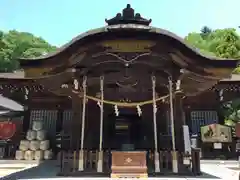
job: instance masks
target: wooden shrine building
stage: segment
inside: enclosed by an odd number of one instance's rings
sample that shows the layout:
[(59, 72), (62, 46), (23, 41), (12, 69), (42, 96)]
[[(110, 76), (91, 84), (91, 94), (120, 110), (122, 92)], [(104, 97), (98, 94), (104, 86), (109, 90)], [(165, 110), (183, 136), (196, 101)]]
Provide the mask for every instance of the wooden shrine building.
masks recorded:
[[(150, 26), (151, 21), (142, 17), (128, 5), (122, 12), (117, 14), (114, 18), (106, 20), (106, 26), (85, 32), (57, 50), (56, 52), (32, 59), (21, 59), (21, 67), (24, 71), (24, 77), (20, 78), (12, 77), (1, 77), (1, 93), (18, 101), (28, 107), (28, 113), (24, 119), (24, 127), (29, 126), (30, 116), (40, 116), (37, 110), (49, 110), (55, 119), (54, 123), (48, 123), (53, 142), (57, 133), (61, 133), (62, 138), (61, 151), (72, 151), (73, 161), (65, 162), (66, 155), (61, 155), (63, 172), (82, 172), (91, 170), (91, 172), (113, 172), (117, 174), (121, 171), (118, 166), (124, 165), (133, 166), (131, 172), (140, 173), (139, 167), (144, 166), (143, 174), (151, 172), (159, 173), (165, 168), (160, 164), (162, 157), (160, 152), (164, 150), (172, 151), (171, 155), (172, 172), (177, 173), (182, 172), (183, 161), (178, 158), (178, 154), (184, 154), (183, 125), (187, 125), (184, 113), (184, 108), (197, 103), (196, 96), (201, 97), (200, 93), (205, 94), (222, 79), (229, 78), (233, 69), (237, 66), (238, 60), (222, 59), (204, 56), (196, 49), (186, 44), (183, 39), (166, 30)], [(95, 158), (94, 165), (88, 165), (91, 158)], [(167, 137), (166, 132), (172, 132)], [(96, 152), (90, 156), (89, 152)], [(42, 114), (46, 117), (48, 113)]]

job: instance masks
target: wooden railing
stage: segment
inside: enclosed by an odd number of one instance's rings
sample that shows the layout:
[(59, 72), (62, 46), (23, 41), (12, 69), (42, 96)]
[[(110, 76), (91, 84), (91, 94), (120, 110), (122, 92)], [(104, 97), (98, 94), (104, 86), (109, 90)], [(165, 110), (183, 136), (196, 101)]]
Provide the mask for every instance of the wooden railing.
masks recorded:
[[(58, 154), (59, 166), (60, 164), (61, 173), (65, 174), (78, 171), (79, 151), (62, 151)], [(98, 151), (96, 150), (91, 150), (87, 151), (84, 151), (84, 169), (85, 171), (89, 171), (96, 172), (97, 166), (98, 155)], [(159, 159), (161, 172), (172, 172), (172, 152), (170, 151), (160, 151), (159, 154)], [(103, 171), (106, 173), (110, 173), (111, 169), (111, 152), (109, 151), (104, 151), (103, 160)], [(148, 173), (153, 173), (154, 171), (154, 152), (152, 151), (147, 151), (147, 155), (146, 159), (147, 161)], [(183, 161), (186, 156), (184, 153), (177, 153), (178, 166), (181, 171), (186, 170), (186, 171), (190, 171), (189, 166), (190, 168), (190, 163), (188, 167), (188, 165), (184, 165)], [(196, 161), (197, 164), (201, 161), (197, 162)]]
[[(170, 151), (160, 151), (159, 153), (159, 157), (160, 167), (161, 171), (166, 172), (172, 172), (172, 152)], [(154, 170), (154, 151), (148, 151), (147, 158), (147, 165), (149, 169), (149, 172)], [(186, 157), (185, 153), (181, 152), (177, 152), (178, 167), (181, 167), (181, 169), (187, 168), (187, 166), (185, 165), (183, 165), (183, 161), (184, 157)]]
[[(78, 165), (79, 157), (79, 151), (61, 151), (58, 155), (59, 164), (61, 169), (61, 172), (73, 172), (78, 171), (79, 163)], [(92, 151), (84, 151), (84, 169), (87, 170), (95, 170), (97, 169), (98, 151), (94, 150), (90, 150)], [(110, 152), (108, 151), (104, 151), (103, 156), (103, 170), (106, 172), (110, 171), (110, 163), (111, 165)]]

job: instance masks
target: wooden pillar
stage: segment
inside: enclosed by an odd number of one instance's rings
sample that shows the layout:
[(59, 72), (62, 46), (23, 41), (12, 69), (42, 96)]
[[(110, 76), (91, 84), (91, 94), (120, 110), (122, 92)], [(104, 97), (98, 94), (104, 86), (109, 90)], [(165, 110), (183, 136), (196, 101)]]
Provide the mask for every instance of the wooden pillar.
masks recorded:
[(60, 133), (63, 129), (63, 111), (64, 111), (60, 106), (58, 109), (57, 119), (56, 126), (56, 133)]
[(158, 143), (158, 137), (157, 126), (156, 117), (157, 113), (156, 96), (156, 90), (155, 92), (156, 84), (156, 79), (153, 75), (152, 80), (152, 91), (153, 105), (152, 103), (153, 107), (153, 124), (154, 130), (153, 128), (154, 136), (154, 158), (155, 172), (160, 172), (160, 164), (159, 160)]
[(72, 119), (70, 136), (71, 142), (70, 146), (71, 148), (71, 152), (73, 152), (73, 157), (72, 166), (73, 171), (76, 171), (78, 168), (78, 164), (77, 155), (80, 148), (81, 131), (81, 127), (82, 109), (82, 103), (81, 99), (77, 96), (72, 96), (72, 107), (73, 115)]
[(28, 131), (30, 127), (31, 109), (28, 109), (28, 110), (24, 112), (23, 125), (23, 129), (22, 130), (23, 132), (27, 132)]
[[(178, 163), (176, 147), (176, 130), (175, 126), (176, 128), (175, 119), (173, 118), (177, 117), (173, 114), (175, 113), (174, 111), (176, 107), (174, 106), (175, 102), (174, 101), (175, 99), (173, 97), (173, 84), (172, 79), (173, 78), (169, 77), (169, 98), (170, 112), (171, 128), (172, 144), (172, 169), (174, 173), (178, 173)], [(179, 128), (178, 126), (177, 128)]]
[(224, 121), (225, 117), (223, 111), (222, 112), (222, 107), (224, 100), (224, 94), (226, 97), (226, 93), (222, 90), (221, 92), (221, 89), (219, 93), (218, 91), (216, 92), (211, 93), (217, 97), (215, 98), (216, 100), (215, 104), (217, 112), (218, 118), (218, 122), (215, 122), (219, 124), (223, 124), (225, 123)]
[(86, 113), (86, 92), (87, 88), (86, 83), (87, 78), (85, 77), (83, 81), (83, 90), (82, 107), (82, 111), (81, 128), (81, 141), (80, 141), (81, 143), (79, 155), (79, 166), (78, 170), (81, 171), (85, 170), (84, 169), (84, 148), (85, 132), (85, 121), (86, 115), (85, 117)]
[(154, 140), (153, 131), (152, 133), (153, 129), (153, 121), (149, 121), (154, 118), (151, 116), (153, 115), (152, 110), (152, 106), (151, 104), (147, 104), (142, 107), (143, 109), (142, 119), (143, 123), (143, 128), (142, 126), (145, 135), (143, 144), (144, 148), (154, 150)]
[(182, 99), (183, 95), (182, 93), (178, 93), (175, 95), (174, 102), (174, 123), (176, 128), (175, 129), (176, 150), (180, 152), (184, 152), (184, 140), (183, 129), (183, 125), (185, 125), (185, 116), (183, 108)]
[(71, 130), (71, 150), (78, 150), (80, 146), (81, 128), (82, 109), (82, 104), (81, 100), (77, 97), (72, 97), (72, 108), (73, 114), (71, 126), (72, 127)]
[(103, 121), (104, 115), (103, 117), (104, 113), (103, 111), (104, 101), (103, 103), (104, 97), (104, 91), (103, 87), (104, 83), (104, 78), (102, 75), (100, 78), (100, 89), (101, 93), (100, 110), (100, 131), (99, 148), (98, 158), (97, 167), (97, 172), (103, 172)]

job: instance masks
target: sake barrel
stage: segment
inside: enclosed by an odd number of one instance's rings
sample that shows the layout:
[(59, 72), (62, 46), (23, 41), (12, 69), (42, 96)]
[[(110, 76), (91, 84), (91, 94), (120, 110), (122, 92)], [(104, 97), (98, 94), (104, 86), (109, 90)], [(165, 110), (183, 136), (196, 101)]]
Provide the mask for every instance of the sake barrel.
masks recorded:
[(33, 130), (28, 130), (27, 132), (26, 139), (30, 141), (33, 140), (35, 140), (37, 135), (37, 132)]
[(42, 150), (38, 150), (36, 151), (35, 151), (34, 155), (34, 159), (37, 160), (42, 160), (44, 157), (44, 152)]
[(45, 141), (40, 141), (40, 148), (41, 150), (45, 150), (49, 149), (50, 145), (50, 141), (48, 140), (43, 140)]
[(19, 149), (23, 151), (25, 151), (29, 149), (29, 141), (27, 140), (21, 140), (20, 142)]
[(24, 156), (25, 152), (20, 150), (17, 150), (15, 155), (15, 159), (18, 160), (23, 160), (24, 158)]
[(32, 150), (38, 150), (40, 147), (40, 142), (36, 140), (31, 140), (33, 141), (30, 141), (29, 149)]
[(32, 128), (33, 130), (38, 131), (43, 129), (43, 122), (38, 120), (39, 121), (33, 121)]
[(21, 140), (20, 143), (20, 145), (25, 145), (23, 146), (29, 147), (30, 142), (27, 140)]
[(24, 144), (20, 144), (19, 146), (19, 150), (24, 151), (28, 150), (29, 148), (29, 146), (27, 146)]
[(52, 159), (53, 155), (53, 154), (52, 150), (45, 150), (44, 153), (44, 158), (45, 160), (49, 160)]
[(36, 139), (41, 141), (46, 139), (46, 131), (44, 130), (41, 130), (37, 131), (37, 134)]
[(34, 151), (28, 150), (26, 152), (25, 150), (24, 159), (27, 160), (33, 160), (34, 158)]

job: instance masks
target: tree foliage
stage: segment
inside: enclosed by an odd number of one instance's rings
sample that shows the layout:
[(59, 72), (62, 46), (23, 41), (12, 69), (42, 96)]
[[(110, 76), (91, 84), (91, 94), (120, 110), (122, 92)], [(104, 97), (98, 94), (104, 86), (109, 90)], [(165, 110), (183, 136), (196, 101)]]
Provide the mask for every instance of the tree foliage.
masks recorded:
[(15, 30), (11, 30), (13, 31), (6, 32), (0, 31), (0, 72), (10, 72), (16, 70), (19, 66), (18, 58), (31, 58), (40, 56), (46, 53), (48, 53), (56, 50), (56, 47), (52, 46), (43, 39), (39, 37), (35, 37), (33, 34), (25, 32), (19, 32)]
[[(195, 47), (199, 50), (202, 54), (215, 57), (234, 59), (239, 59), (240, 57), (240, 37), (238, 33), (237, 35), (236, 29), (232, 28), (221, 29), (213, 30), (206, 26), (201, 29), (201, 32), (197, 33), (193, 32), (194, 33), (189, 33), (185, 38), (186, 43)], [(240, 68), (238, 67), (232, 72), (239, 74), (240, 72)]]
[(205, 39), (210, 35), (208, 34), (212, 33), (212, 29), (206, 26), (205, 26), (201, 29), (201, 33), (200, 34), (203, 39)]
[[(204, 27), (203, 27), (199, 33), (193, 32), (194, 33), (189, 33), (185, 38), (186, 43), (196, 48), (202, 53), (205, 55), (216, 57), (234, 59), (239, 59), (240, 57), (240, 36), (237, 34), (236, 29), (230, 28), (213, 30), (206, 26)], [(226, 125), (234, 127), (236, 123), (240, 121), (240, 99), (235, 99), (235, 100), (227, 102), (228, 103), (223, 104), (221, 108), (223, 114), (225, 118), (225, 123)], [(238, 67), (232, 72), (235, 73), (240, 73), (240, 68)]]
[(240, 122), (240, 99), (238, 98), (231, 101), (227, 102), (226, 102), (221, 105), (221, 111), (220, 111), (224, 117), (224, 124), (231, 127), (232, 129), (232, 133), (234, 137), (236, 135), (235, 130), (235, 125)]
[(222, 58), (228, 58), (235, 59), (240, 58), (240, 36), (237, 34), (236, 29), (232, 28), (220, 29), (215, 30), (211, 30), (211, 28), (205, 27), (203, 27), (200, 33), (189, 33), (187, 37), (185, 37), (185, 41), (189, 44), (192, 45), (200, 50), (203, 54), (210, 55)]

